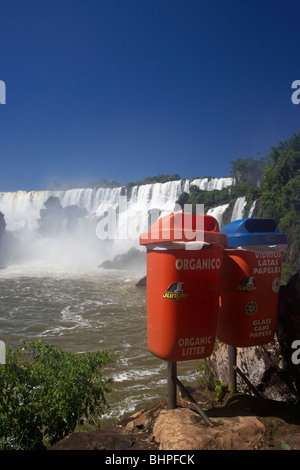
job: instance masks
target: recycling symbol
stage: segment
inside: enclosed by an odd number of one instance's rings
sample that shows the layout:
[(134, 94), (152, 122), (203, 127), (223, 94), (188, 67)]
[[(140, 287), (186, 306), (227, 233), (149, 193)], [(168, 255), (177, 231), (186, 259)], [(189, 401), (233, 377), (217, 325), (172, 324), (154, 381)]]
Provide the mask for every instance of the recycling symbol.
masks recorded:
[(255, 314), (258, 308), (256, 303), (254, 302), (249, 302), (246, 307), (246, 310), (247, 314), (251, 315)]

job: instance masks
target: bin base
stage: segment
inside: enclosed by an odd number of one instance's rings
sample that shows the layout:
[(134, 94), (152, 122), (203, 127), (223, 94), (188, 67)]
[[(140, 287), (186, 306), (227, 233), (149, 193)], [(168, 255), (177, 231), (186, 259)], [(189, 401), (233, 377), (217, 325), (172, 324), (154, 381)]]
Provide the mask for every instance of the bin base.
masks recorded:
[(214, 426), (212, 422), (195, 400), (190, 393), (184, 386), (180, 381), (177, 376), (177, 366), (176, 362), (168, 362), (168, 394), (167, 409), (174, 409), (177, 407), (176, 394), (176, 386), (178, 385), (183, 395), (186, 395), (190, 401), (194, 404), (197, 410), (200, 415), (205, 421), (205, 422), (211, 426)]

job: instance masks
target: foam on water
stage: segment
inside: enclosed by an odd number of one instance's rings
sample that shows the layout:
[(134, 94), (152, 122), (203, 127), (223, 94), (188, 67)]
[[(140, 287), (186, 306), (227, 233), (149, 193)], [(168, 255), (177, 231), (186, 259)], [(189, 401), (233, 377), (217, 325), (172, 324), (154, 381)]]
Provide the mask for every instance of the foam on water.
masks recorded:
[[(0, 338), (8, 345), (17, 345), (22, 340), (33, 340), (42, 339), (58, 347), (78, 353), (89, 351), (109, 350), (113, 360), (103, 367), (103, 376), (116, 380), (107, 398), (111, 408), (104, 419), (105, 425), (122, 416), (124, 412), (130, 412), (166, 399), (166, 389), (167, 369), (166, 363), (155, 357), (148, 351), (147, 344), (146, 307), (146, 289), (134, 287), (139, 278), (126, 272), (105, 272), (99, 269), (94, 271), (69, 269), (65, 270), (45, 267), (41, 271), (35, 266), (14, 267), (0, 271)], [(187, 379), (188, 385), (195, 382), (195, 363), (185, 363), (179, 368)]]

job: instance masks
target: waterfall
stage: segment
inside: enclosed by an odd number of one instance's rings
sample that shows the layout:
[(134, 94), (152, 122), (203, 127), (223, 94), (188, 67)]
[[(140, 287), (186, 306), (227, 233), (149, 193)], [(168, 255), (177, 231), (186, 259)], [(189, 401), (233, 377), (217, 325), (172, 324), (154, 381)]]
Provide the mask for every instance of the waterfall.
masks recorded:
[(245, 196), (244, 196), (237, 199), (234, 205), (232, 214), (231, 218), (231, 222), (239, 219), (243, 218), (244, 214), (244, 209), (246, 205), (247, 201)]
[(230, 177), (224, 178), (212, 178), (210, 179), (206, 177), (206, 178), (201, 179), (197, 179), (191, 180), (191, 185), (196, 185), (199, 189), (207, 191), (218, 190), (220, 190), (235, 183), (234, 179)]
[[(113, 257), (117, 254), (128, 251), (131, 247), (139, 248), (139, 234), (148, 228), (149, 220), (149, 212), (156, 209), (159, 216), (172, 212), (176, 207), (176, 201), (183, 192), (189, 193), (192, 185), (206, 191), (224, 188), (235, 183), (233, 178), (197, 178), (134, 186), (129, 189), (125, 187), (107, 188), (79, 188), (64, 190), (30, 191), (4, 192), (0, 193), (0, 211), (4, 214), (6, 225), (6, 244), (1, 252), (6, 254), (6, 258), (15, 263), (21, 258), (27, 261), (32, 258), (60, 263), (69, 262), (94, 264)], [(41, 233), (39, 226), (41, 218), (41, 211), (45, 213), (45, 204), (51, 196), (58, 199), (59, 218), (55, 218), (56, 213), (48, 211), (47, 227), (48, 233)], [(228, 205), (224, 205), (209, 211), (218, 221), (222, 226), (222, 216)], [(104, 237), (107, 226), (106, 222), (111, 222), (113, 233), (117, 237)], [(74, 213), (75, 218), (61, 220), (67, 216)], [(56, 233), (56, 225), (62, 228), (62, 232)], [(78, 218), (76, 210), (85, 211)], [(66, 229), (71, 226), (71, 232)]]
[(224, 224), (223, 223), (223, 217), (224, 213), (228, 207), (229, 205), (230, 204), (226, 204), (213, 208), (209, 209), (207, 212), (208, 215), (212, 215), (218, 222), (220, 228), (222, 228)]
[[(4, 215), (8, 230), (15, 231), (26, 229), (33, 230), (37, 228), (37, 222), (40, 217), (40, 210), (43, 209), (45, 203), (50, 196), (57, 197), (63, 207), (74, 205), (86, 209), (89, 217), (101, 216), (110, 207), (117, 208), (124, 193), (124, 187), (119, 187), (115, 188), (101, 188), (97, 189), (89, 188), (77, 188), (63, 191), (61, 190), (4, 192), (0, 193), (0, 210)], [(165, 183), (157, 183), (135, 186), (129, 191), (127, 196), (128, 206), (132, 211), (149, 210), (157, 208), (163, 211), (172, 211), (178, 198), (182, 192), (189, 192), (191, 185), (195, 185), (204, 190), (220, 189), (232, 185), (234, 181), (232, 178), (215, 178), (210, 180), (203, 178), (204, 179), (170, 181)]]
[(254, 210), (256, 206), (256, 202), (258, 201), (254, 200), (252, 203), (250, 208), (249, 211), (248, 217), (251, 218), (253, 214)]

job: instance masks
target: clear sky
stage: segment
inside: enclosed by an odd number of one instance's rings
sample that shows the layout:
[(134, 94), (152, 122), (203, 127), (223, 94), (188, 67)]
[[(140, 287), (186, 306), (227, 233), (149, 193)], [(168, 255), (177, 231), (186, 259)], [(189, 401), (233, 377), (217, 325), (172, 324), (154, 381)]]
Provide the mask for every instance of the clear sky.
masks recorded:
[(229, 176), (231, 169), (230, 161), (240, 158), (257, 158), (266, 154), (271, 147), (288, 138), (300, 127), (300, 106), (292, 103), (292, 82), (300, 79), (300, 1), (295, 0), (0, 0), (0, 79), (6, 83), (6, 104), (0, 104), (0, 191), (50, 189), (54, 180), (64, 184), (71, 182), (79, 185), (103, 178), (124, 183), (159, 174), (178, 174), (183, 178), (211, 175), (216, 177)]

